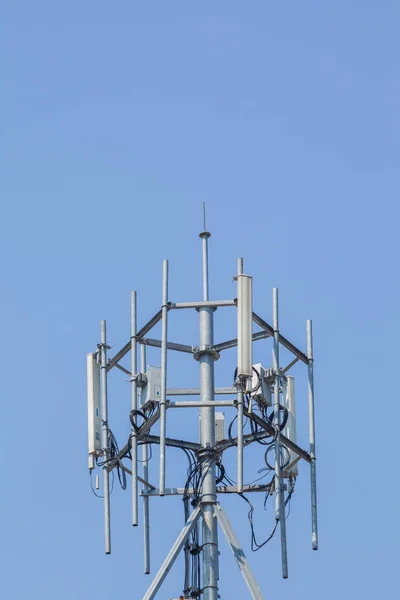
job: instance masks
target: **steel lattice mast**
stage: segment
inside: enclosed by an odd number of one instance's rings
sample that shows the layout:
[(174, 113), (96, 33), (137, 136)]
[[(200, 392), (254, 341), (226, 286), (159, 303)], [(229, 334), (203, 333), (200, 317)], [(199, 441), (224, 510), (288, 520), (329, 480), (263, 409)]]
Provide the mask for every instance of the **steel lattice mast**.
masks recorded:
[[(275, 527), (280, 524), (283, 578), (288, 577), (285, 506), (292, 496), (300, 459), (310, 464), (312, 534), (312, 549), (318, 549), (314, 395), (314, 363), (311, 321), (307, 321), (307, 353), (303, 352), (280, 333), (278, 311), (278, 289), (273, 289), (273, 326), (269, 324), (252, 310), (252, 277), (243, 273), (243, 259), (238, 259), (237, 298), (219, 301), (210, 301), (208, 269), (208, 242), (211, 234), (206, 229), (205, 208), (203, 204), (202, 259), (203, 300), (193, 302), (170, 302), (168, 286), (168, 261), (163, 261), (162, 301), (160, 310), (141, 329), (137, 329), (137, 299), (135, 290), (131, 295), (131, 333), (129, 342), (109, 360), (107, 356), (106, 322), (101, 321), (101, 341), (96, 352), (88, 354), (89, 469), (91, 473), (96, 466), (103, 468), (105, 536), (105, 552), (111, 553), (110, 503), (109, 474), (115, 468), (119, 475), (129, 473), (132, 477), (132, 525), (139, 525), (139, 482), (142, 486), (144, 539), (144, 573), (150, 574), (149, 501), (153, 496), (180, 495), (187, 499), (192, 498), (193, 510), (190, 515), (186, 502), (186, 523), (143, 598), (149, 600), (157, 597), (160, 588), (172, 565), (183, 550), (185, 558), (185, 598), (219, 599), (219, 559), (218, 526), (227, 539), (253, 599), (261, 600), (263, 596), (225, 512), (218, 500), (219, 496), (227, 493), (262, 492), (275, 496)], [(108, 423), (107, 375), (115, 367), (129, 375), (131, 384), (131, 418), (132, 432), (126, 445), (120, 451)], [(251, 486), (244, 484), (243, 454), (246, 445), (267, 440), (274, 451), (273, 478), (270, 482)], [(297, 445), (294, 380), (286, 374), (298, 362), (305, 363), (308, 372), (309, 451)], [(200, 376), (199, 388), (167, 389), (167, 358), (169, 350), (191, 354), (199, 364)], [(190, 478), (184, 488), (166, 488), (167, 466), (167, 448), (176, 446), (195, 457), (195, 469), (199, 476), (199, 489), (190, 486)], [(190, 346), (171, 342), (168, 338), (168, 317), (170, 310), (195, 309), (199, 315), (199, 346)], [(167, 437), (167, 412), (174, 408), (198, 408), (200, 416), (200, 441), (177, 440)], [(236, 307), (238, 314), (238, 338), (214, 344), (214, 313), (216, 308)], [(238, 358), (234, 387), (215, 388), (214, 369), (221, 351), (238, 346)], [(221, 465), (224, 450), (237, 446), (237, 485), (217, 485), (217, 465)], [(273, 339), (273, 367), (266, 369), (252, 362), (252, 343), (267, 338)], [(217, 406), (237, 413), (237, 437), (233, 439), (230, 432), (228, 438), (217, 436)], [(158, 488), (150, 482), (148, 444), (159, 444), (160, 464)], [(161, 348), (161, 367), (146, 371), (146, 346)], [(290, 351), (295, 357), (284, 370), (280, 366), (280, 345)], [(161, 341), (145, 337), (160, 320), (162, 330)], [(201, 566), (201, 583), (196, 573), (190, 581), (190, 560)], [(130, 371), (120, 363), (130, 351), (131, 357)], [(251, 434), (244, 434), (244, 416), (251, 425)], [(138, 447), (141, 451), (142, 473), (138, 472)], [(131, 470), (122, 462), (129, 457), (131, 461)], [(159, 422), (159, 436), (151, 433)], [(253, 333), (254, 322), (261, 330)], [(175, 397), (185, 397), (185, 400), (170, 400)], [(198, 400), (186, 399), (198, 395)], [(219, 399), (223, 395), (234, 399)], [(141, 348), (138, 362), (138, 344)], [(267, 414), (269, 405), (273, 412)]]

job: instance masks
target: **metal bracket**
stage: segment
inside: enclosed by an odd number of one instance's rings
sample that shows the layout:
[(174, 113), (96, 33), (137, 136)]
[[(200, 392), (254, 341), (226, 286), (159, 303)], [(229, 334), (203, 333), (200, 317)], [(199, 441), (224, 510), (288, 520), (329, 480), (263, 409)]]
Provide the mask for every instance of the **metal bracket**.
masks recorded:
[(220, 357), (220, 353), (212, 348), (211, 346), (200, 346), (198, 350), (194, 353), (193, 357), (194, 355), (195, 360), (200, 361), (201, 357), (205, 355), (207, 355), (211, 356), (214, 360), (218, 360)]

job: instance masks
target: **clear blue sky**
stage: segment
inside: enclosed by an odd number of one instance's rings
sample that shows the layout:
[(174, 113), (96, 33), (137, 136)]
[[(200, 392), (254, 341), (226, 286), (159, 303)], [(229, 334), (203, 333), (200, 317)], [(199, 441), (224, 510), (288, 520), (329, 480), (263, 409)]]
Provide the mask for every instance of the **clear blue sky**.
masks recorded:
[[(207, 200), (211, 259), (211, 293), (214, 298), (233, 298), (237, 256), (244, 256), (245, 270), (255, 277), (255, 308), (270, 321), (272, 286), (280, 287), (282, 332), (304, 348), (306, 318), (313, 318), (315, 332), (320, 551), (311, 552), (307, 468), (302, 468), (288, 523), (290, 579), (280, 579), (278, 538), (257, 554), (250, 553), (246, 504), (233, 497), (226, 505), (266, 597), (276, 593), (314, 600), (359, 597), (368, 600), (386, 597), (397, 588), (400, 533), (397, 470), (398, 443), (399, 235), (399, 3), (394, 1), (305, 1), (131, 2), (27, 0), (0, 3), (1, 111), (0, 136), (1, 168), (1, 419), (1, 535), (2, 593), (11, 600), (28, 597), (46, 600), (130, 598), (140, 600), (149, 582), (142, 573), (142, 531), (130, 527), (130, 494), (116, 488), (113, 497), (113, 555), (103, 555), (102, 503), (91, 494), (87, 470), (85, 354), (96, 347), (101, 319), (107, 319), (110, 345), (122, 346), (129, 337), (129, 290), (138, 289), (140, 324), (158, 310), (161, 300), (161, 260), (170, 258), (170, 300), (199, 299), (201, 202)], [(155, 572), (180, 527), (183, 513), (179, 499), (155, 499), (153, 504), (152, 565)], [(110, 420), (122, 444), (128, 434), (129, 386), (121, 372), (110, 376)], [(221, 562), (221, 600), (249, 597), (228, 549), (223, 547)], [(196, 316), (171, 320), (171, 340), (197, 344)], [(196, 385), (197, 370), (188, 357), (180, 364), (171, 356), (171, 384)], [(179, 596), (182, 577), (178, 566), (158, 595), (160, 600)], [(234, 317), (217, 312), (216, 339), (232, 337)], [(305, 391), (300, 384), (297, 398), (301, 424), (298, 441), (307, 445)], [(256, 525), (259, 539), (269, 532), (272, 517), (257, 500)], [(235, 353), (220, 361), (217, 383), (230, 384)], [(176, 481), (185, 464), (175, 453), (169, 461), (169, 481)], [(265, 341), (256, 356), (269, 364), (270, 347)], [(262, 464), (262, 455), (247, 469), (251, 477)], [(169, 430), (179, 431), (179, 420)], [(192, 434), (198, 429), (193, 415)]]

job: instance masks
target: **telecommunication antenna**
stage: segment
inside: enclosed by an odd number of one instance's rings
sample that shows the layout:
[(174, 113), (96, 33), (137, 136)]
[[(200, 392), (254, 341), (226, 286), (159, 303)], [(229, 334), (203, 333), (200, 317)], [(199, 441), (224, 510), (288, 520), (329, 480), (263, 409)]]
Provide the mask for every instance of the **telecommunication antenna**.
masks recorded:
[[(96, 351), (87, 355), (89, 466), (91, 475), (96, 465), (103, 468), (105, 554), (111, 553), (110, 512), (110, 472), (117, 470), (122, 486), (126, 488), (126, 472), (132, 477), (132, 525), (139, 525), (138, 508), (140, 495), (143, 501), (144, 553), (144, 573), (150, 574), (149, 502), (151, 497), (177, 495), (184, 499), (186, 522), (143, 598), (147, 600), (158, 598), (161, 585), (179, 554), (184, 553), (185, 575), (181, 599), (218, 600), (219, 560), (218, 526), (226, 537), (253, 599), (262, 600), (264, 596), (253, 575), (246, 557), (219, 498), (225, 494), (262, 493), (275, 499), (275, 526), (271, 537), (279, 525), (281, 543), (282, 577), (288, 578), (288, 570), (285, 508), (293, 493), (300, 459), (310, 464), (312, 543), (313, 551), (318, 549), (315, 438), (312, 322), (307, 320), (307, 353), (303, 352), (280, 333), (278, 307), (278, 288), (273, 288), (273, 317), (271, 325), (252, 310), (252, 277), (243, 272), (243, 258), (238, 258), (237, 297), (230, 300), (209, 300), (208, 241), (211, 235), (206, 228), (205, 204), (203, 202), (202, 260), (203, 297), (200, 301), (171, 302), (168, 291), (168, 260), (163, 260), (162, 299), (161, 308), (141, 329), (137, 328), (136, 291), (131, 293), (131, 334), (128, 343), (110, 359), (107, 355), (106, 321), (101, 321), (101, 339)], [(108, 409), (107, 376), (114, 367), (129, 375), (131, 386), (131, 410), (129, 416), (132, 428), (127, 444), (120, 450), (109, 426)], [(305, 364), (308, 374), (309, 447), (305, 451), (297, 444), (294, 378), (286, 374), (298, 361)], [(175, 351), (192, 355), (200, 366), (199, 388), (167, 389), (167, 351)], [(197, 347), (168, 341), (168, 316), (170, 311), (198, 310), (200, 326), (200, 337)], [(194, 408), (199, 408), (200, 439), (196, 441), (167, 438), (167, 414), (172, 409)], [(266, 463), (272, 474), (269, 481), (257, 485), (244, 483), (243, 455), (245, 447), (255, 443), (262, 444)], [(190, 463), (188, 480), (183, 488), (166, 488), (167, 447), (182, 448)], [(214, 342), (214, 311), (229, 307), (237, 308), (237, 338), (219, 343)], [(214, 366), (223, 351), (237, 346), (238, 352), (233, 386), (214, 388)], [(273, 366), (266, 368), (253, 362), (253, 343), (266, 338), (273, 339)], [(223, 464), (223, 451), (233, 447), (237, 448), (237, 485), (226, 476)], [(148, 445), (158, 445), (160, 462), (158, 487), (150, 482)], [(161, 348), (161, 367), (146, 367), (146, 346)], [(279, 360), (280, 345), (290, 351), (295, 358), (282, 369)], [(224, 434), (224, 415), (215, 411), (221, 407), (232, 412), (233, 419), (228, 428), (228, 439)], [(145, 337), (160, 320), (162, 327), (161, 340)], [(119, 363), (130, 352), (132, 358), (130, 371)], [(138, 447), (141, 451), (142, 475), (138, 473)], [(232, 436), (232, 425), (237, 420), (237, 437)], [(153, 435), (152, 428), (159, 422), (159, 435)], [(245, 419), (251, 430), (245, 434)], [(131, 458), (130, 469), (123, 462)], [(253, 324), (258, 325), (259, 331), (253, 333)], [(138, 348), (140, 348), (140, 368), (138, 368)], [(96, 476), (96, 490), (101, 486)], [(175, 397), (187, 398), (182, 400), (170, 400)]]

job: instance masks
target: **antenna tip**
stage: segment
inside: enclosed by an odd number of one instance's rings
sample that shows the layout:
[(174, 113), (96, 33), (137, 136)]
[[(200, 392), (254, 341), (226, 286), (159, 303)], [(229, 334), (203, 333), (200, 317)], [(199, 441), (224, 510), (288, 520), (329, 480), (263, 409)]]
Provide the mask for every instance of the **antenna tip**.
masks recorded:
[(211, 233), (207, 231), (206, 224), (206, 204), (204, 200), (202, 204), (203, 206), (203, 230), (199, 235), (200, 238), (204, 239), (208, 239), (211, 235)]

